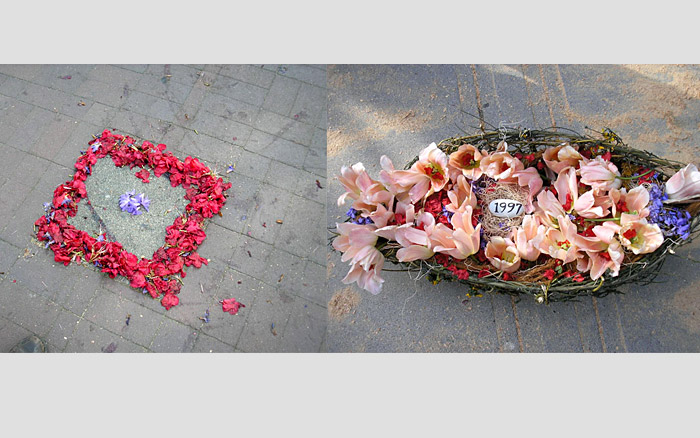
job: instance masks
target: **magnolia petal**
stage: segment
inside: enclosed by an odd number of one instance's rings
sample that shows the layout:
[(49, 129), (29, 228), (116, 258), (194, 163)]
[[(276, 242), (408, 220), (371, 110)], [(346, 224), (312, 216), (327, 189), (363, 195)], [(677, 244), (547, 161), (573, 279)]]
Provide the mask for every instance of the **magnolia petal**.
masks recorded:
[(397, 251), (397, 258), (400, 262), (404, 262), (413, 261), (419, 259), (424, 260), (429, 258), (434, 255), (434, 251), (424, 246), (416, 245), (412, 245), (406, 248), (402, 248)]

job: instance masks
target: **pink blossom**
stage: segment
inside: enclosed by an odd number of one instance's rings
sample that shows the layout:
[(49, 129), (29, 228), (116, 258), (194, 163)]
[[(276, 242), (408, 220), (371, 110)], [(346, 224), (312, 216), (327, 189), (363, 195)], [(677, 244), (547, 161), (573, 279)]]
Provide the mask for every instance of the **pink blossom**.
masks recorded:
[(568, 144), (564, 144), (556, 147), (547, 148), (543, 154), (543, 159), (546, 165), (556, 173), (559, 173), (568, 167), (576, 168), (579, 164), (581, 160), (585, 160), (578, 152), (578, 151)]
[(586, 256), (577, 260), (577, 267), (579, 271), (584, 272), (590, 271), (590, 276), (592, 280), (597, 280), (609, 269), (613, 277), (617, 276), (625, 256), (619, 240), (613, 239), (605, 249), (601, 251), (586, 251)]
[(521, 258), (525, 260), (534, 261), (540, 256), (540, 251), (537, 247), (537, 236), (544, 233), (546, 227), (539, 224), (539, 221), (535, 215), (524, 215), (521, 226), (513, 228), (511, 236)]
[(628, 223), (638, 221), (647, 217), (650, 213), (648, 207), (650, 196), (648, 190), (642, 186), (638, 186), (628, 192), (623, 188), (619, 193), (617, 205), (624, 207), (624, 210), (616, 213), (620, 213), (620, 225), (623, 226)]
[(380, 180), (393, 190), (399, 200), (404, 200), (404, 196), (399, 196), (407, 192), (411, 202), (414, 203), (442, 189), (448, 183), (447, 167), (448, 159), (445, 153), (433, 143), (420, 152), (418, 161), (413, 164), (409, 170), (395, 170), (391, 161), (385, 155), (381, 159), (383, 170), (380, 174)]
[(477, 253), (480, 248), (480, 236), (481, 224), (478, 224), (475, 229), (472, 223), (472, 206), (467, 206), (464, 212), (458, 212), (453, 215), (451, 219), (452, 229), (441, 223), (437, 224), (431, 235), (434, 251), (447, 254), (457, 259), (462, 260), (473, 254)]
[(601, 156), (597, 156), (595, 159), (581, 165), (579, 170), (581, 177), (581, 182), (592, 187), (597, 190), (604, 190), (619, 189), (622, 182), (619, 178), (620, 174), (617, 168), (612, 162), (604, 160)]
[(475, 180), (479, 178), (483, 172), (480, 166), (480, 161), (484, 155), (474, 146), (469, 144), (465, 144), (460, 146), (457, 151), (453, 152), (449, 157), (448, 167), (450, 178), (455, 182), (460, 174), (471, 180)]
[(475, 209), (477, 204), (477, 199), (473, 192), (469, 183), (463, 175), (459, 175), (456, 179), (456, 181), (451, 190), (446, 193), (451, 202), (445, 206), (445, 209), (453, 213), (460, 212), (464, 212), (468, 206)]
[(380, 183), (370, 178), (361, 162), (357, 163), (350, 168), (343, 166), (341, 169), (341, 174), (337, 178), (346, 189), (346, 193), (340, 196), (337, 201), (339, 206), (345, 203), (348, 197), (354, 200), (352, 207), (356, 210), (364, 212), (368, 215), (376, 210), (378, 205), (383, 204), (388, 205), (392, 197), (391, 193)]
[(551, 228), (559, 228), (557, 217), (565, 216), (567, 213), (552, 192), (548, 190), (542, 190), (537, 196), (537, 202), (534, 214), (542, 224), (544, 224)]
[(515, 172), (513, 176), (517, 178), (517, 182), (519, 186), (528, 188), (528, 196), (527, 203), (525, 207), (525, 213), (532, 213), (535, 209), (533, 202), (534, 197), (541, 189), (543, 185), (543, 181), (535, 167), (531, 167)]
[(673, 203), (686, 202), (692, 200), (700, 196), (700, 173), (694, 164), (689, 164), (676, 173), (666, 182), (665, 186), (668, 197), (667, 203)]
[(500, 271), (504, 272), (511, 273), (519, 269), (521, 262), (521, 258), (515, 244), (509, 239), (496, 236), (491, 238), (485, 249), (485, 255), (493, 266)]
[(342, 281), (346, 284), (357, 282), (360, 287), (374, 294), (379, 293), (383, 281), (379, 275), (385, 260), (381, 252), (375, 247), (378, 237), (374, 232), (376, 227), (372, 225), (361, 225), (349, 223), (335, 224), (341, 234), (333, 240), (332, 245), (336, 250), (343, 252), (341, 259), (344, 262), (350, 261), (351, 269)]
[(401, 262), (430, 258), (435, 254), (432, 245), (431, 235), (435, 228), (435, 221), (433, 216), (425, 212), (418, 215), (416, 219), (418, 226), (424, 229), (420, 229), (407, 224), (396, 228), (395, 235), (395, 240), (403, 247), (397, 251), (397, 259)]
[(653, 252), (660, 247), (664, 240), (662, 232), (657, 224), (649, 224), (646, 219), (640, 219), (642, 220), (629, 222), (622, 226), (618, 233), (620, 241), (625, 248), (632, 251), (635, 254), (644, 254)]
[(482, 158), (480, 165), (482, 172), (488, 176), (503, 183), (514, 183), (518, 180), (513, 174), (524, 169), (524, 164), (518, 159), (510, 155), (507, 151), (507, 143), (501, 142), (498, 147), (497, 152)]
[(576, 227), (567, 216), (560, 216), (555, 220), (560, 228), (547, 228), (543, 234), (539, 235), (536, 241), (538, 245), (538, 249), (543, 253), (567, 263), (571, 262), (580, 257), (578, 243), (579, 241)]
[(602, 218), (609, 214), (609, 207), (612, 205), (607, 196), (597, 195), (595, 190), (590, 190), (579, 196), (579, 185), (576, 170), (572, 166), (561, 170), (553, 185), (557, 191), (557, 197), (563, 208), (567, 213), (575, 211), (577, 215), (586, 218)]
[(351, 261), (351, 263), (364, 263), (366, 258), (371, 256), (372, 251), (375, 247), (378, 237), (375, 233), (376, 227), (373, 225), (361, 225), (347, 222), (345, 223), (335, 223), (340, 235), (333, 240), (332, 245), (335, 249), (343, 253), (341, 260), (344, 262)]
[(384, 256), (379, 251), (375, 249), (369, 262), (365, 268), (359, 264), (352, 264), (349, 273), (341, 280), (345, 284), (349, 284), (356, 282), (358, 286), (376, 295), (380, 292), (384, 281), (381, 277), (380, 273), (383, 267), (385, 260)]

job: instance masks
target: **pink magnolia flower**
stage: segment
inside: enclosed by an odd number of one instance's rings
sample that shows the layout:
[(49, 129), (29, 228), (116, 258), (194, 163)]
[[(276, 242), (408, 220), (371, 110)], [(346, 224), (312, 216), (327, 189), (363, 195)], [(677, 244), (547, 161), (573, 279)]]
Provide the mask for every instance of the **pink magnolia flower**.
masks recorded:
[(513, 228), (511, 237), (520, 256), (523, 260), (535, 261), (540, 255), (540, 251), (537, 246), (538, 244), (538, 236), (543, 234), (545, 230), (545, 226), (539, 224), (539, 221), (535, 215), (524, 215), (521, 226)]
[(375, 232), (379, 237), (383, 237), (391, 241), (396, 241), (396, 230), (400, 227), (413, 227), (415, 224), (415, 205), (404, 203), (399, 201), (396, 205), (394, 216), (395, 218), (402, 217), (402, 224), (390, 225), (385, 225), (381, 227), (375, 222), (379, 228)]
[(377, 242), (378, 236), (375, 232), (377, 226), (371, 225), (363, 225), (346, 222), (347, 223), (335, 223), (340, 235), (333, 240), (332, 245), (335, 249), (343, 253), (341, 260), (344, 262), (351, 261), (351, 263), (363, 263), (367, 257), (371, 257), (372, 249), (374, 249)]
[(480, 165), (482, 172), (488, 176), (503, 183), (514, 183), (518, 180), (513, 174), (524, 169), (524, 164), (518, 159), (510, 155), (507, 151), (507, 143), (501, 142), (498, 147), (497, 152), (482, 158)]
[(392, 197), (391, 193), (380, 183), (370, 178), (361, 162), (356, 164), (349, 168), (346, 166), (341, 167), (341, 175), (337, 177), (338, 181), (346, 188), (346, 193), (340, 196), (337, 201), (339, 206), (345, 203), (348, 197), (354, 200), (352, 207), (356, 210), (369, 214), (376, 210), (377, 206), (381, 204), (388, 204)]
[(595, 190), (590, 190), (579, 196), (579, 184), (575, 168), (570, 167), (562, 169), (553, 185), (557, 191), (557, 197), (563, 208), (567, 213), (574, 211), (580, 216), (587, 218), (601, 218), (609, 214), (609, 207), (612, 205), (607, 196), (596, 195)]
[(477, 202), (477, 198), (473, 193), (470, 184), (463, 175), (459, 175), (456, 179), (456, 181), (451, 190), (447, 191), (447, 195), (450, 201), (450, 204), (445, 205), (445, 209), (453, 213), (466, 211), (466, 207), (476, 208)]
[(537, 202), (534, 214), (540, 222), (550, 228), (559, 228), (558, 220), (557, 218), (561, 216), (566, 216), (567, 213), (557, 199), (557, 198), (550, 190), (542, 190), (537, 196)]
[[(630, 222), (638, 221), (647, 217), (650, 213), (648, 207), (650, 199), (650, 195), (647, 189), (642, 186), (638, 186), (628, 192), (623, 188), (616, 197), (618, 200), (615, 206), (616, 214), (620, 212), (620, 225), (623, 226)], [(618, 205), (622, 209), (617, 211)]]
[(417, 227), (407, 219), (407, 223), (398, 227), (394, 226), (385, 227), (377, 231), (377, 235), (388, 238), (391, 237), (403, 247), (397, 251), (397, 258), (400, 262), (431, 258), (435, 254), (433, 253), (431, 236), (435, 229), (435, 222), (434, 218), (431, 214), (423, 212), (419, 214), (416, 218)]
[(375, 247), (378, 237), (374, 232), (376, 227), (372, 225), (362, 225), (350, 223), (335, 224), (341, 234), (333, 240), (332, 246), (343, 253), (341, 260), (345, 262), (350, 261), (351, 265), (350, 270), (342, 282), (346, 284), (357, 282), (360, 287), (374, 294), (379, 293), (383, 280), (379, 275), (384, 263), (384, 257), (379, 250)]
[(485, 255), (493, 266), (500, 271), (504, 272), (511, 273), (519, 269), (521, 262), (521, 258), (515, 244), (509, 239), (498, 236), (494, 236), (487, 244), (485, 250)]
[(469, 144), (465, 144), (460, 146), (457, 151), (453, 152), (449, 157), (448, 167), (450, 178), (455, 182), (460, 174), (471, 180), (475, 180), (479, 178), (483, 172), (480, 166), (480, 161), (484, 155), (474, 146)]
[[(398, 195), (407, 191), (411, 202), (414, 203), (442, 189), (448, 183), (447, 155), (433, 143), (420, 152), (418, 161), (412, 165), (409, 170), (395, 170), (392, 163), (386, 156), (382, 156), (381, 161), (383, 170), (380, 174), (380, 179)], [(398, 196), (398, 200), (402, 200), (403, 196)]]
[(548, 228), (538, 239), (538, 249), (543, 253), (567, 263), (574, 261), (581, 256), (578, 245), (579, 241), (576, 227), (567, 216), (559, 216), (556, 221), (560, 229), (552, 228)]
[(434, 251), (447, 254), (457, 259), (463, 260), (469, 256), (478, 252), (480, 248), (480, 237), (481, 223), (474, 228), (472, 222), (472, 206), (467, 206), (464, 212), (458, 212), (453, 215), (451, 219), (452, 229), (441, 223), (437, 224), (431, 235)]
[(579, 172), (581, 176), (581, 182), (592, 187), (597, 190), (604, 190), (619, 189), (622, 182), (619, 178), (620, 174), (616, 166), (611, 162), (604, 160), (601, 156), (597, 156), (594, 160), (591, 160), (580, 166)]
[(651, 253), (661, 246), (664, 240), (662, 232), (657, 224), (649, 224), (646, 219), (640, 219), (642, 220), (629, 222), (622, 226), (618, 233), (620, 241), (625, 248), (632, 251), (635, 254), (642, 254)]
[(577, 262), (577, 267), (579, 271), (586, 272), (590, 271), (590, 275), (591, 279), (596, 280), (602, 276), (610, 268), (612, 276), (617, 276), (624, 258), (624, 252), (620, 243), (617, 239), (612, 239), (607, 247), (602, 251), (586, 251), (586, 257), (580, 258)]
[(559, 173), (568, 167), (576, 168), (579, 164), (581, 160), (586, 160), (578, 152), (578, 151), (568, 144), (564, 144), (559, 146), (546, 149), (543, 154), (543, 159), (546, 165), (556, 173)]
[(380, 273), (383, 267), (385, 260), (384, 256), (375, 248), (369, 256), (365, 265), (357, 264), (352, 264), (349, 273), (341, 280), (345, 284), (350, 284), (356, 281), (357, 285), (375, 295), (380, 292), (384, 281), (381, 277)]
[(528, 188), (528, 195), (527, 204), (525, 207), (525, 213), (532, 213), (535, 209), (533, 202), (534, 197), (541, 189), (543, 185), (543, 181), (535, 167), (531, 167), (518, 171), (513, 174), (516, 179), (519, 186)]
[(670, 203), (676, 203), (690, 201), (700, 196), (700, 173), (694, 164), (688, 164), (672, 176), (665, 184), (666, 192), (668, 196), (668, 200), (663, 202)]

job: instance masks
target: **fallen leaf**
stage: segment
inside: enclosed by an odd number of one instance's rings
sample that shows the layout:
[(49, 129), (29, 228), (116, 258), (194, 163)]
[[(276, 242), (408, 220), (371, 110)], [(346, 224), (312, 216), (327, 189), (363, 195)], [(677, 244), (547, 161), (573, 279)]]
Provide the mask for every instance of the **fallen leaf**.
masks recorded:
[(70, 75), (66, 75), (64, 76), (58, 77), (63, 80), (68, 80), (72, 79), (72, 76)]
[(278, 283), (280, 283), (284, 277), (284, 274), (281, 274), (278, 280)]
[(112, 353), (117, 349), (117, 345), (115, 342), (111, 342), (107, 347), (102, 348), (102, 351), (105, 353)]
[(275, 223), (282, 224), (283, 224), (283, 221), (279, 219), (275, 221), (277, 222)]
[(86, 103), (83, 101), (79, 101), (78, 105), (81, 106), (86, 106)]
[(320, 181), (318, 179), (316, 180), (315, 180), (317, 187), (321, 189), (324, 188), (321, 185)]

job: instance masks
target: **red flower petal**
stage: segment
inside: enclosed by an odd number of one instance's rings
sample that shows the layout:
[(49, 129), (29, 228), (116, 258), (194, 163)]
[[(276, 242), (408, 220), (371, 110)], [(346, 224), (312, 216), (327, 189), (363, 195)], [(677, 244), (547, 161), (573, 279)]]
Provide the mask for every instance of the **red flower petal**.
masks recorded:
[(135, 176), (140, 179), (145, 183), (149, 183), (150, 172), (145, 169), (143, 169), (135, 173)]
[(167, 293), (163, 298), (161, 301), (161, 305), (167, 309), (165, 310), (168, 310), (174, 306), (178, 305), (179, 303), (179, 299), (177, 296), (170, 293)]
[(232, 315), (238, 314), (239, 308), (243, 308), (246, 306), (241, 303), (237, 302), (235, 298), (229, 298), (231, 299), (226, 299), (222, 301), (221, 302), (223, 311), (229, 313)]

